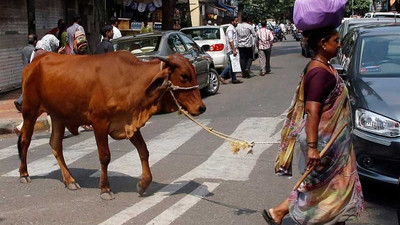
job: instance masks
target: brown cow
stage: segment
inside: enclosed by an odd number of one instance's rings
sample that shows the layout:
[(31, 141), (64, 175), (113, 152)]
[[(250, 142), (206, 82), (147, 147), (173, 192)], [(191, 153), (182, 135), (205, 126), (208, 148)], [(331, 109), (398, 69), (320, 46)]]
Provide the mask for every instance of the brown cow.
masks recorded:
[(40, 114), (46, 112), (51, 115), (52, 123), (52, 131), (50, 141), (53, 153), (59, 164), (66, 187), (71, 190), (80, 189), (80, 187), (70, 173), (63, 157), (62, 148), (63, 135), (66, 127), (73, 133), (77, 134), (79, 125), (89, 124), (93, 126), (101, 167), (101, 173), (99, 185), (101, 190), (100, 194), (103, 199), (113, 199), (114, 197), (111, 191), (107, 174), (107, 168), (111, 158), (108, 142), (108, 135), (117, 140), (128, 139), (134, 144), (138, 151), (142, 165), (142, 178), (137, 184), (137, 191), (141, 195), (145, 192), (152, 180), (152, 176), (148, 162), (149, 153), (139, 130), (159, 108), (161, 99), (165, 100), (163, 107), (168, 106), (167, 111), (177, 110), (177, 106), (168, 102), (173, 100), (169, 92), (170, 84), (183, 88), (174, 91), (174, 95), (181, 106), (193, 115), (200, 115), (206, 108), (202, 101), (197, 85), (195, 70), (191, 63), (179, 53), (174, 55), (149, 62), (142, 62), (129, 52), (113, 52), (107, 54), (88, 56), (47, 53), (37, 58), (23, 70), (23, 105), (22, 110), (24, 122), (18, 142), (18, 148), (21, 162), (19, 170), (21, 183), (31, 183), (27, 169), (27, 152), (31, 139), (35, 122)]

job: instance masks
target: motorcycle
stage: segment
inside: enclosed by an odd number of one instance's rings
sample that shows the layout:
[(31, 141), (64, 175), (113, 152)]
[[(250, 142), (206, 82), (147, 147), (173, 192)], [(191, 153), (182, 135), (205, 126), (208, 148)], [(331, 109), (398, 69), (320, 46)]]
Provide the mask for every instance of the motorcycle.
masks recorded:
[(274, 32), (274, 42), (281, 41), (284, 39), (284, 34), (279, 26), (276, 26)]

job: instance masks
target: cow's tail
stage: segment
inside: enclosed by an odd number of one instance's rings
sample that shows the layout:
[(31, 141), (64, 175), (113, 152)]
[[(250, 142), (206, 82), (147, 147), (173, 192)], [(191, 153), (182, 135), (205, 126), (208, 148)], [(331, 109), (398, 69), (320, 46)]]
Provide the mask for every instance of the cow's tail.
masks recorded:
[(19, 159), (21, 160), (22, 153), (21, 142), (21, 136), (23, 135), (19, 134), (21, 135), (18, 135), (17, 147), (18, 149)]

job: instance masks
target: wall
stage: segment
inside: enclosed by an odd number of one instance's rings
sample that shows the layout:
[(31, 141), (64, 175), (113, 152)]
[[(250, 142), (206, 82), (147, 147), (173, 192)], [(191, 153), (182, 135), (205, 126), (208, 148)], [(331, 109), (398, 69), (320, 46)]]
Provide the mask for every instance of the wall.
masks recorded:
[(65, 18), (66, 10), (66, 6), (64, 2), (64, 0), (35, 0), (35, 12), (36, 32), (37, 36), (38, 34), (39, 39), (42, 37), (49, 31), (55, 27), (57, 27), (57, 23), (59, 19), (67, 19)]
[(27, 19), (28, 16), (27, 11), (27, 0), (15, 0), (11, 1), (0, 1), (0, 7), (3, 11), (0, 15), (0, 93), (20, 87), (22, 66), (22, 61), (20, 51), (27, 43), (28, 26)]
[[(0, 15), (0, 93), (12, 90), (21, 87), (21, 76), (22, 68), (21, 49), (27, 45), (28, 27), (28, 1), (33, 1), (31, 0), (14, 0), (12, 1), (0, 1), (0, 7), (3, 11)], [(64, 0), (32, 0), (34, 1), (36, 33), (39, 39), (47, 32), (51, 29), (57, 26), (58, 19), (65, 18), (65, 12), (66, 12)]]

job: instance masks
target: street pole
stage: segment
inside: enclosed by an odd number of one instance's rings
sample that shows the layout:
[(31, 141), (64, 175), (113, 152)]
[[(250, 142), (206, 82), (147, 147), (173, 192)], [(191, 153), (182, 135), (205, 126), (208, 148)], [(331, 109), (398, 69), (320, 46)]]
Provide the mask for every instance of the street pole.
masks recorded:
[(354, 14), (354, 0), (352, 0), (352, 17)]

